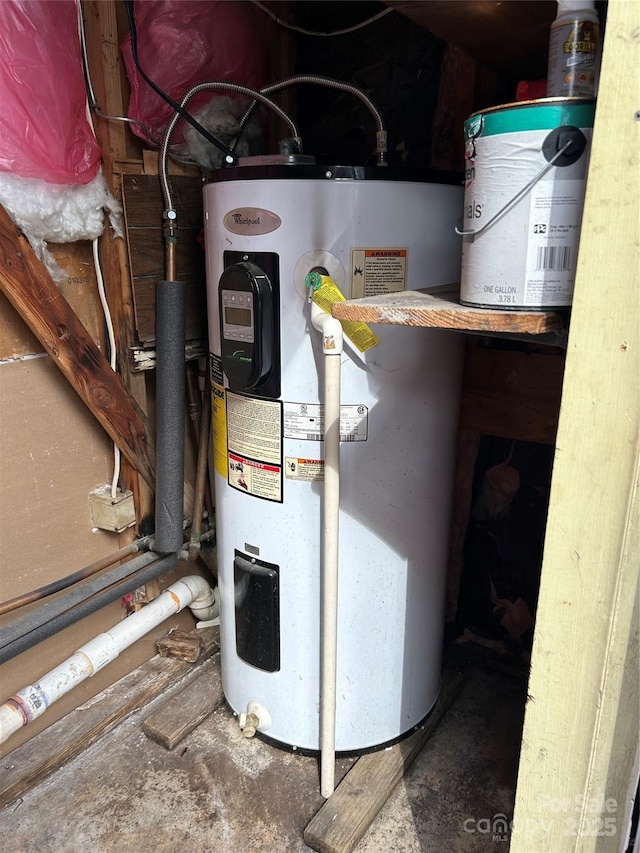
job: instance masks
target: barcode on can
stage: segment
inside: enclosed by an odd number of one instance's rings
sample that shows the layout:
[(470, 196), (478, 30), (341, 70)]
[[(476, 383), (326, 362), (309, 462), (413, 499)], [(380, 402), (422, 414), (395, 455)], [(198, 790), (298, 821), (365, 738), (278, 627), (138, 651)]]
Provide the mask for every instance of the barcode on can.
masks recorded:
[(571, 271), (571, 246), (542, 246), (537, 248), (536, 271)]

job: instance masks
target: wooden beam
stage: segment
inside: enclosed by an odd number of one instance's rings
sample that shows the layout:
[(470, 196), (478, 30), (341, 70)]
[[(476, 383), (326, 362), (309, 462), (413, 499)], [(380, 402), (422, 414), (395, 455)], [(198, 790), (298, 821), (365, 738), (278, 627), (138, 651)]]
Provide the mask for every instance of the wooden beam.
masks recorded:
[(638, 287), (640, 200), (640, 122), (638, 116), (640, 85), (640, 4), (625, 0), (609, 0), (601, 77), (590, 161), (553, 474), (515, 808), (511, 853), (617, 852), (625, 849), (638, 771), (639, 683), (638, 555), (640, 551), (640, 393), (640, 300)]
[[(83, 8), (86, 24), (88, 62), (95, 96), (103, 113), (118, 116), (126, 116), (129, 86), (119, 46), (128, 29), (124, 4), (113, 0), (84, 0)], [(135, 324), (133, 294), (126, 241), (109, 239), (106, 235), (101, 241), (101, 253), (106, 293), (115, 334), (118, 370), (125, 388), (143, 412), (147, 411), (146, 379), (138, 373), (132, 354), (139, 346)], [(117, 162), (136, 162), (138, 171), (143, 169), (141, 150), (143, 145), (133, 134), (126, 123), (94, 116), (96, 136), (102, 152), (102, 165), (107, 183), (117, 200), (122, 201), (121, 176), (113, 165)], [(151, 519), (154, 509), (153, 491), (124, 458), (122, 468), (122, 475), (125, 486), (133, 490), (138, 524), (137, 530), (129, 529), (132, 537), (139, 531), (151, 529)]]
[(0, 206), (0, 288), (39, 340), (85, 404), (130, 462), (151, 485), (155, 482), (152, 444), (149, 438), (146, 419), (135, 402), (130, 398), (121, 381), (54, 283), (26, 239), (19, 231), (4, 208)]
[(464, 675), (451, 671), (445, 671), (440, 695), (429, 717), (417, 731), (399, 743), (387, 749), (368, 754), (361, 757), (314, 817), (305, 830), (304, 841), (311, 848), (322, 853), (351, 853), (367, 831), (396, 786), (432, 734), (464, 684)]
[(555, 443), (562, 388), (564, 361), (564, 354), (527, 353), (507, 350), (468, 347), (466, 352), (461, 403), (461, 427), (478, 433), (521, 441), (551, 444)]
[[(103, 317), (101, 313), (92, 253), (92, 244), (89, 239), (72, 243), (62, 244), (47, 243), (47, 247), (67, 277), (56, 284), (66, 300), (79, 317), (98, 346), (103, 350), (105, 338)], [(0, 294), (0, 360), (8, 360), (42, 352), (42, 347), (1, 292)]]
[(214, 673), (207, 671), (200, 675), (177, 694), (169, 699), (159, 708), (142, 722), (142, 729), (147, 736), (168, 750), (172, 749), (224, 702), (219, 666)]
[[(130, 95), (130, 88), (119, 45), (128, 32), (128, 24), (124, 4), (113, 0), (85, 0), (82, 4), (87, 36), (87, 51), (93, 88), (100, 111), (107, 115), (123, 117), (127, 115), (127, 107)], [(131, 132), (126, 122), (110, 120), (95, 115), (96, 134), (109, 168), (114, 160), (141, 159), (142, 142)]]

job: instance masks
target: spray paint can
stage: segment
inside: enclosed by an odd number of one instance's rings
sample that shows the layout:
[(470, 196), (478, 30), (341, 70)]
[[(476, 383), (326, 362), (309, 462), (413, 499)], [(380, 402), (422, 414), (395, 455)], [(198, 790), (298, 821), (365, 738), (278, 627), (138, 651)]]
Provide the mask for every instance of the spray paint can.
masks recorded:
[(547, 79), (547, 97), (577, 97), (594, 98), (597, 92), (600, 56), (600, 32), (599, 19), (592, 0), (558, 0), (558, 14), (551, 27), (549, 49)]

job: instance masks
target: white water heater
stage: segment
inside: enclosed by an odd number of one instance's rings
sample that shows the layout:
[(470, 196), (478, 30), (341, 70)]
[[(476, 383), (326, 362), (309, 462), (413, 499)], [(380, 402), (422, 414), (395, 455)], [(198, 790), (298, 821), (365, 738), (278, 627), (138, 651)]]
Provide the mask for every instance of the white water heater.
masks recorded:
[[(322, 352), (320, 335), (312, 328), (304, 276), (315, 268), (329, 275), (347, 298), (441, 285), (459, 281), (461, 245), (453, 230), (461, 215), (463, 188), (435, 173), (427, 180), (390, 168), (325, 167), (308, 165), (237, 166), (219, 171), (204, 189), (214, 447), (213, 452), (221, 622), (222, 683), (228, 704), (239, 715), (260, 707), (258, 733), (278, 745), (312, 751), (319, 750), (319, 725), (323, 459)], [(463, 349), (458, 334), (430, 329), (376, 325), (379, 344), (363, 355), (347, 346), (342, 359), (336, 751), (355, 752), (378, 747), (408, 734), (432, 709), (439, 692), (448, 538)]]

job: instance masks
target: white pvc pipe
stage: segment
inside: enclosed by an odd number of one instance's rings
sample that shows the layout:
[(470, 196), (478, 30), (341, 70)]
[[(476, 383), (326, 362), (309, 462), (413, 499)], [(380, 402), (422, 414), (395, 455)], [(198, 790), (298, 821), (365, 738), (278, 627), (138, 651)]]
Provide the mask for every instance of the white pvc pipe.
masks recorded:
[(324, 798), (330, 797), (335, 788), (336, 679), (337, 647), (338, 565), (339, 526), (341, 358), (343, 349), (343, 333), (341, 323), (312, 302), (311, 319), (313, 326), (322, 333), (325, 372), (324, 389), (324, 479), (323, 502), (323, 559), (322, 592), (321, 642), (320, 777), (320, 792)]
[(48, 707), (84, 680), (98, 672), (117, 657), (123, 651), (167, 618), (189, 606), (194, 608), (200, 618), (213, 603), (213, 592), (204, 578), (195, 575), (185, 577), (168, 587), (155, 599), (108, 631), (99, 635), (80, 648), (70, 657), (45, 675), (36, 683), (20, 689), (0, 707), (0, 743), (4, 742), (16, 731), (42, 715)]

